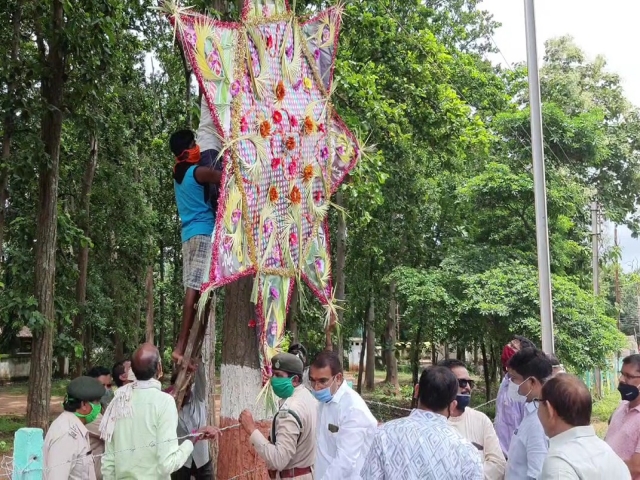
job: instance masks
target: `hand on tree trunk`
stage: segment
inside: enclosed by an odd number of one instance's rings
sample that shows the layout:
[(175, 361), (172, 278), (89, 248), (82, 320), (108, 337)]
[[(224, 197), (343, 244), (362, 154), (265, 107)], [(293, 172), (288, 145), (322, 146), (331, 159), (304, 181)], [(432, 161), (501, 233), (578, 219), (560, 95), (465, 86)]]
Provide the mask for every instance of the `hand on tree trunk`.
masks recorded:
[(239, 418), (239, 422), (249, 437), (257, 428), (252, 415), (250, 411), (245, 409), (241, 413)]

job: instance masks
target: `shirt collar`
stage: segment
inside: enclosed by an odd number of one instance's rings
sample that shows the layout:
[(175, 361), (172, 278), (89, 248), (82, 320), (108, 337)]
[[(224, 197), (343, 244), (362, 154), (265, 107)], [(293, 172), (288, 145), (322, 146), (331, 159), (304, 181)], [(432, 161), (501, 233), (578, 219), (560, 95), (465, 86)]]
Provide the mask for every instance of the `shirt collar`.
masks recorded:
[(636, 411), (640, 412), (640, 403), (638, 406), (631, 408), (630, 406), (630, 402), (625, 400), (626, 401), (622, 401), (623, 405), (624, 405), (624, 409), (628, 412), (632, 410), (636, 410)]
[(65, 415), (67, 417), (67, 421), (72, 425), (76, 426), (80, 431), (83, 436), (87, 436), (89, 432), (84, 424), (73, 412), (63, 411), (61, 415)]
[(332, 400), (328, 403), (338, 403), (345, 394), (349, 387), (344, 377), (341, 385), (333, 396)]
[(584, 437), (593, 437), (596, 435), (593, 426), (577, 426), (579, 427), (574, 427), (549, 439), (550, 447), (559, 448), (573, 440)]
[(448, 419), (444, 416), (433, 412), (432, 411), (424, 410), (416, 408), (411, 412), (410, 416), (415, 417), (423, 421), (432, 421), (446, 423)]
[(537, 409), (534, 404), (534, 402), (528, 402), (525, 404), (525, 408), (526, 414), (527, 416), (537, 411)]

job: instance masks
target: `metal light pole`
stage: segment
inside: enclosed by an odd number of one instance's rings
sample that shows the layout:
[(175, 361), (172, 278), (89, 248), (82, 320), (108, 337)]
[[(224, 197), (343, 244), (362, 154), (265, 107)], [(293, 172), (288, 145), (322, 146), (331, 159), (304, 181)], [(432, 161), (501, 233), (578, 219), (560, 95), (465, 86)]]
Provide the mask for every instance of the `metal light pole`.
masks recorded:
[(551, 298), (551, 286), (547, 211), (542, 125), (541, 100), (537, 51), (534, 0), (524, 0), (527, 47), (527, 57), (529, 84), (533, 162), (537, 251), (538, 263), (542, 348), (547, 353), (554, 353), (553, 316)]

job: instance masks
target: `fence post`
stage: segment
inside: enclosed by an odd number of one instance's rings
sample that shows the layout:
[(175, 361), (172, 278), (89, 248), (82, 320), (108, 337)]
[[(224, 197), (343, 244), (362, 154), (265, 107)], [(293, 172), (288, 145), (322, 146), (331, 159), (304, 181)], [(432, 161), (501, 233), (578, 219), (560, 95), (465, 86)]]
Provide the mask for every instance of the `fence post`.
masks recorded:
[(43, 480), (43, 446), (44, 442), (43, 435), (43, 430), (38, 428), (22, 428), (15, 432), (14, 443), (13, 465), (12, 480)]

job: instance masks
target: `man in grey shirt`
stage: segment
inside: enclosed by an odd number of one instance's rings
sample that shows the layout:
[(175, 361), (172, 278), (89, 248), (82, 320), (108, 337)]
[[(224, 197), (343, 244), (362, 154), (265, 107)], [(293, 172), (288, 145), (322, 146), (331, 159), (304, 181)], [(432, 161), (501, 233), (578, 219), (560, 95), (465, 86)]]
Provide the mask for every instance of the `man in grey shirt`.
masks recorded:
[[(206, 382), (204, 368), (200, 363), (195, 374), (195, 380), (191, 391), (186, 393), (181, 410), (179, 412), (179, 420), (177, 430), (177, 436), (184, 436), (207, 425), (206, 398)], [(193, 451), (182, 468), (170, 475), (172, 480), (189, 480), (192, 476), (197, 480), (213, 480), (211, 459), (210, 459), (208, 442), (196, 442)], [(177, 377), (177, 372), (172, 377), (170, 391), (172, 391)]]

